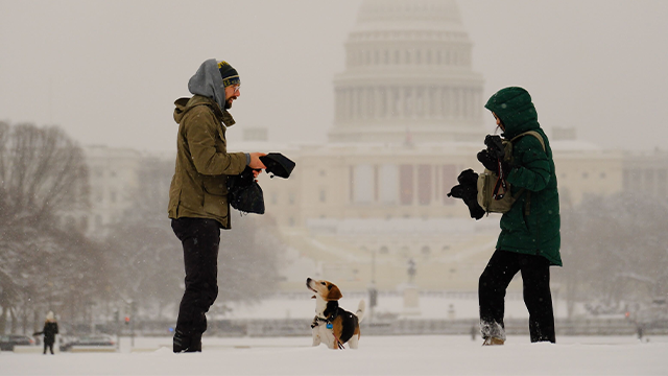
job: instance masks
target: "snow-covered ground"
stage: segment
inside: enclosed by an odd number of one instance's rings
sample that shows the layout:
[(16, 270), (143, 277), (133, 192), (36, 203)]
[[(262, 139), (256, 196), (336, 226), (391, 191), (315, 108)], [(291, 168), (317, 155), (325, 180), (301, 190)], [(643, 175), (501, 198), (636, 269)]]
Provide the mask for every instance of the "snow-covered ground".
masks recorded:
[(128, 338), (122, 338), (120, 353), (61, 353), (54, 356), (45, 356), (40, 353), (0, 353), (0, 375), (668, 375), (668, 337), (650, 337), (648, 342), (641, 342), (633, 337), (558, 337), (558, 344), (530, 344), (527, 337), (509, 337), (505, 346), (491, 347), (480, 347), (480, 336), (474, 341), (468, 336), (362, 336), (359, 350), (334, 351), (321, 347), (310, 347), (310, 337), (272, 338), (205, 338), (203, 352), (194, 354), (173, 354), (170, 349), (171, 338), (136, 338), (133, 352)]

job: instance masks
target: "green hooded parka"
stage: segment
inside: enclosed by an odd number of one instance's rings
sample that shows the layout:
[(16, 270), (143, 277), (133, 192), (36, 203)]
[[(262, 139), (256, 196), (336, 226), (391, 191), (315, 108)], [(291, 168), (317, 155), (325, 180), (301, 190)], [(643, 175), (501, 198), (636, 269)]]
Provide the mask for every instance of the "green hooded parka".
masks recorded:
[(504, 126), (503, 139), (510, 140), (522, 133), (532, 130), (537, 132), (544, 138), (545, 152), (539, 140), (530, 135), (520, 137), (513, 142), (513, 152), (510, 164), (511, 168), (507, 180), (511, 185), (513, 195), (523, 187), (525, 190), (509, 211), (503, 214), (500, 224), (501, 229), (496, 248), (500, 250), (542, 256), (548, 259), (551, 265), (563, 266), (560, 254), (560, 225), (559, 200), (555, 167), (552, 157), (552, 153), (548, 139), (538, 123), (536, 111), (528, 91), (518, 87), (509, 87), (499, 91), (488, 100), (485, 107), (496, 114)]

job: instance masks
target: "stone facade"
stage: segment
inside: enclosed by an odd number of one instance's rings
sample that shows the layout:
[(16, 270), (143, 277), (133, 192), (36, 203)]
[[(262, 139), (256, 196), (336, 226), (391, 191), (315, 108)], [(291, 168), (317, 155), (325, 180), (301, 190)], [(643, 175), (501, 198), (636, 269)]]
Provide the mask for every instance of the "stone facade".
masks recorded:
[(123, 212), (132, 206), (131, 194), (138, 182), (138, 176), (142, 153), (131, 149), (117, 149), (104, 146), (89, 146), (84, 148), (86, 163), (89, 170), (90, 198), (90, 211), (87, 216), (85, 231), (92, 236), (99, 237), (106, 235), (108, 226), (121, 219)]
[[(478, 277), (493, 251), (498, 233), (498, 215), (491, 215), (479, 221), (471, 219), (464, 204), (447, 196), (459, 173), (466, 168), (483, 169), (474, 157), (483, 146), (484, 135), (493, 131), (493, 119), (483, 120), (482, 76), (471, 69), (471, 45), (454, 0), (369, 0), (362, 3), (357, 24), (346, 42), (346, 68), (334, 77), (335, 119), (326, 145), (277, 145), (269, 143), (266, 130), (254, 129), (247, 134), (252, 141), (230, 144), (230, 151), (264, 150), (282, 152), (298, 163), (289, 180), (260, 175), (260, 184), (265, 192), (266, 216), (272, 217), (289, 249), (284, 257), (282, 290), (302, 292), (306, 276), (333, 280), (346, 291), (363, 291), (372, 283), (381, 291), (400, 289), (410, 282), (422, 290), (476, 291)], [(666, 195), (666, 158), (655, 158), (651, 168), (645, 167), (646, 157), (632, 157), (620, 151), (607, 151), (576, 139), (573, 129), (557, 128), (550, 139), (554, 154), (562, 206), (575, 205), (588, 195), (608, 195), (633, 187), (640, 176), (646, 191)], [(91, 175), (93, 209), (91, 229), (113, 222), (127, 204), (123, 195), (136, 181), (138, 153), (97, 148), (88, 152)], [(415, 275), (409, 276), (408, 265), (415, 265)]]
[(360, 8), (357, 24), (350, 34), (345, 47), (346, 55), (346, 70), (334, 78), (335, 102), (334, 126), (329, 135), (330, 142), (379, 142), (402, 143), (409, 134), (414, 142), (453, 141), (477, 141), (483, 135), (481, 106), (483, 83), (482, 76), (472, 70), (472, 44), (462, 24), (456, 2), (452, 0), (443, 1), (423, 0), (416, 1), (387, 0), (383, 1), (365, 1)]

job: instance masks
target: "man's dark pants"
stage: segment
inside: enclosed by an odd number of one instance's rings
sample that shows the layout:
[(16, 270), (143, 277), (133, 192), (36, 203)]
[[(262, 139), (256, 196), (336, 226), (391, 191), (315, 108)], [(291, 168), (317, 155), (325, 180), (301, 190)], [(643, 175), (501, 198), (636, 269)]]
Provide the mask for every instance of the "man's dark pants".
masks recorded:
[(201, 351), (201, 335), (207, 328), (206, 314), (218, 295), (217, 278), (217, 262), (220, 239), (220, 225), (216, 220), (199, 218), (180, 218), (172, 220), (172, 229), (183, 245), (185, 270), (185, 291), (180, 305), (174, 337), (174, 351)]
[(518, 271), (522, 273), (524, 301), (529, 312), (529, 326), (531, 342), (549, 341), (554, 343), (556, 341), (554, 324), (553, 309), (549, 283), (550, 277), (548, 260), (541, 256), (529, 255), (500, 250), (496, 250), (479, 279), (479, 302), (481, 323), (497, 323), (503, 327), (504, 307), (504, 300), (507, 287)]

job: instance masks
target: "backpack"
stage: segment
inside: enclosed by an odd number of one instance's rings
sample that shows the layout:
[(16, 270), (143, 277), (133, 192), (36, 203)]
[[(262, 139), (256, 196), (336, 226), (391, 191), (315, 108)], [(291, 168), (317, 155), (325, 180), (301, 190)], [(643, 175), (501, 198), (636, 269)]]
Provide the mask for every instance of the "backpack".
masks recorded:
[(263, 192), (261, 188), (254, 178), (253, 171), (250, 167), (246, 166), (243, 172), (238, 175), (231, 175), (227, 177), (228, 201), (233, 208), (243, 213), (249, 213), (264, 214), (265, 210)]
[[(235, 209), (243, 213), (248, 213), (265, 214), (265, 209), (263, 191), (255, 179), (253, 170), (247, 166), (242, 173), (238, 175), (229, 175), (227, 178), (228, 200), (231, 206)], [(271, 177), (275, 175), (287, 179), (290, 175), (295, 166), (295, 162), (279, 153), (270, 153), (260, 158), (266, 168), (266, 172), (272, 174)]]
[[(520, 189), (515, 195), (510, 195), (511, 189), (510, 183), (498, 177), (496, 173), (486, 169), (478, 175), (477, 188), (478, 192), (477, 199), (478, 203), (486, 213), (504, 213), (508, 212), (514, 203), (524, 191), (524, 188)], [(544, 151), (546, 151), (545, 143), (541, 135), (535, 131), (527, 131), (516, 136), (509, 141), (503, 141), (504, 149), (504, 161), (510, 161), (512, 157), (512, 150), (513, 142), (520, 137), (527, 135), (531, 135), (535, 137), (539, 140)]]

